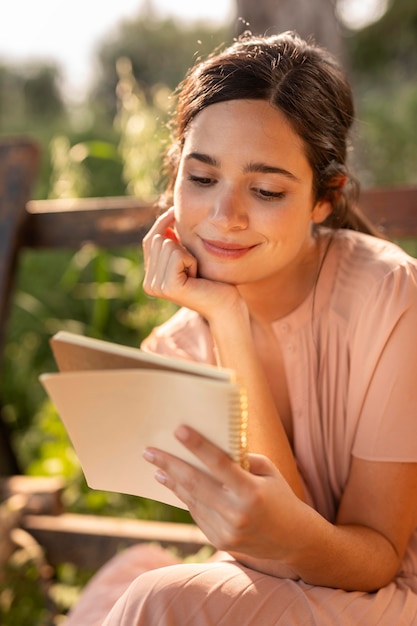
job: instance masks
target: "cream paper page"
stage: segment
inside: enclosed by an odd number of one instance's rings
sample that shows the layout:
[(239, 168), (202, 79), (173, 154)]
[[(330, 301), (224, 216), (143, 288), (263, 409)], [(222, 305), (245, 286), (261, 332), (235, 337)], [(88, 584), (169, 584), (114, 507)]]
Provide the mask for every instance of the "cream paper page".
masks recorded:
[(223, 449), (229, 451), (229, 416), (235, 415), (239, 392), (237, 384), (177, 373), (133, 369), (55, 373), (41, 375), (41, 381), (54, 404), (66, 428), (79, 459), (89, 486), (95, 489), (120, 492), (149, 498), (183, 508), (187, 508), (177, 497), (154, 479), (155, 468), (143, 459), (142, 454), (145, 446), (156, 446), (196, 465), (202, 464), (174, 438), (174, 430), (182, 423), (191, 425)]

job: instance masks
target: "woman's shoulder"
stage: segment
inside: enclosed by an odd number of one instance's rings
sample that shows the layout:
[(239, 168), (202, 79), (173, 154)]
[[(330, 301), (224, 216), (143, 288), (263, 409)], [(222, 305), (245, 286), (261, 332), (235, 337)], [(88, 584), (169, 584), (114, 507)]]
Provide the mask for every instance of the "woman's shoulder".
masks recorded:
[(210, 363), (215, 364), (215, 358), (212, 339), (207, 322), (198, 313), (186, 308), (181, 308), (170, 318), (166, 322), (159, 326), (154, 328), (150, 334), (141, 344), (141, 348), (147, 351), (159, 353), (195, 361)]
[(333, 303), (340, 310), (351, 315), (355, 308), (360, 314), (362, 307), (368, 308), (371, 302), (384, 302), (385, 308), (391, 304), (395, 309), (408, 306), (411, 301), (417, 303), (417, 260), (405, 252), (401, 247), (390, 241), (350, 230), (339, 230), (332, 239), (332, 254), (336, 257), (338, 270), (332, 294)]
[(396, 278), (417, 283), (417, 260), (396, 244), (391, 241), (354, 231), (345, 229), (336, 232), (332, 237), (332, 253), (337, 259), (339, 285), (352, 287), (355, 285), (360, 289), (362, 285), (367, 294), (374, 285), (378, 289), (385, 281)]
[(417, 270), (417, 260), (411, 256), (399, 246), (391, 241), (351, 230), (345, 229), (336, 232), (334, 236), (335, 245), (342, 261), (353, 269), (358, 268), (366, 275), (374, 274), (377, 278), (401, 267), (406, 267), (413, 271)]

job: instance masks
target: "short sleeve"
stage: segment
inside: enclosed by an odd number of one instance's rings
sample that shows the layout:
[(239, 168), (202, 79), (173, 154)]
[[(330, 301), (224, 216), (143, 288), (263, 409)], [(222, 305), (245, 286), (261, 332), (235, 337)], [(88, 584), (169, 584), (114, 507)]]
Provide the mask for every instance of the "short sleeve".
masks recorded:
[(372, 288), (357, 327), (351, 353), (351, 380), (349, 392), (354, 400), (358, 414), (357, 427), (352, 450), (353, 455), (368, 460), (375, 460), (407, 462), (417, 462), (417, 269), (412, 259), (407, 263), (401, 264), (386, 275), (383, 280)]
[(178, 312), (173, 315), (167, 322), (153, 329), (149, 336), (142, 342), (141, 347), (145, 351), (157, 353), (193, 361), (214, 364), (216, 363), (211, 334), (207, 323), (202, 317), (193, 311), (182, 307)]

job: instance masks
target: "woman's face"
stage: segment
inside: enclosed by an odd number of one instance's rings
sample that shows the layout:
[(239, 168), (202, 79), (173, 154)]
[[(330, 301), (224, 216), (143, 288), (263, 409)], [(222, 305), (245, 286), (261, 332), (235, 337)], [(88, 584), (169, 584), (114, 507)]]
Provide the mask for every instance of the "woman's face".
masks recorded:
[(313, 204), (313, 173), (305, 155), (302, 140), (293, 130), (282, 113), (265, 101), (251, 100), (234, 100), (211, 105), (200, 112), (189, 125), (180, 161), (174, 192), (176, 230), (181, 242), (197, 258), (199, 275), (212, 280), (240, 284), (272, 279), (278, 275), (294, 280), (311, 257), (313, 243), (311, 221), (322, 221), (330, 211), (326, 203)]

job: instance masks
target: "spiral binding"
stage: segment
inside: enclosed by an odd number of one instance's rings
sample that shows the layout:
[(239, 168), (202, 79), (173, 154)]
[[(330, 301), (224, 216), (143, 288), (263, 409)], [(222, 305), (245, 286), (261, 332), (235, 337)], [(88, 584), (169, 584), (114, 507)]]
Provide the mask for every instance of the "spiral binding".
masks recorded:
[(229, 448), (231, 457), (245, 469), (249, 470), (247, 433), (248, 421), (248, 403), (246, 391), (243, 386), (236, 384), (234, 391), (231, 395), (230, 420), (229, 431)]

